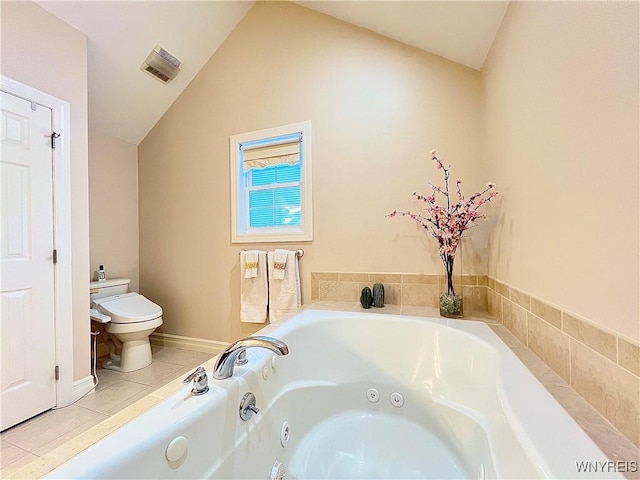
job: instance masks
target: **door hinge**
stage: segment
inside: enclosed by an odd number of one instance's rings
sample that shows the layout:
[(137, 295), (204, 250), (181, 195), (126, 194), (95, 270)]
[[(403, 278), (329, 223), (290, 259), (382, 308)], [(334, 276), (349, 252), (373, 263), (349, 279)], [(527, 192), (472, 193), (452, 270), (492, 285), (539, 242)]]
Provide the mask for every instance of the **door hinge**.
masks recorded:
[(54, 249), (53, 252), (53, 263), (56, 264), (57, 264), (58, 260), (58, 254), (57, 249)]
[(60, 370), (59, 366), (55, 366), (55, 380), (59, 380), (60, 376)]
[(51, 148), (54, 149), (55, 149), (55, 139), (60, 137), (60, 134), (56, 132), (52, 132), (51, 136)]

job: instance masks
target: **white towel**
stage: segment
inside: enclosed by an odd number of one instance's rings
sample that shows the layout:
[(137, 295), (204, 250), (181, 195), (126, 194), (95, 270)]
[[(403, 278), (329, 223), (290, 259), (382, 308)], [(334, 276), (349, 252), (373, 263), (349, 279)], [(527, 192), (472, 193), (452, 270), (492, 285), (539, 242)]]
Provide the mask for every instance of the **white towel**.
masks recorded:
[(256, 278), (258, 275), (258, 266), (259, 250), (250, 250), (241, 252), (241, 257), (243, 253), (244, 255), (245, 263), (242, 271), (244, 271), (244, 278)]
[(300, 280), (298, 260), (296, 251), (288, 251), (287, 255), (286, 266), (283, 279), (277, 279), (274, 275), (274, 258), (275, 252), (268, 252), (269, 280), (269, 317), (270, 323), (278, 323), (282, 321), (287, 317), (297, 312), (301, 305), (301, 297)]
[(267, 313), (268, 290), (267, 273), (267, 265), (266, 252), (258, 252), (257, 258), (256, 277), (246, 278), (244, 273), (246, 272), (247, 252), (242, 251), (240, 256), (241, 280), (241, 307), (240, 318), (241, 322), (258, 323), (266, 323)]
[(289, 250), (280, 249), (276, 249), (273, 255), (273, 264), (274, 262), (273, 271), (273, 278), (280, 280), (283, 280), (285, 276), (285, 270), (287, 262), (287, 257), (289, 253)]

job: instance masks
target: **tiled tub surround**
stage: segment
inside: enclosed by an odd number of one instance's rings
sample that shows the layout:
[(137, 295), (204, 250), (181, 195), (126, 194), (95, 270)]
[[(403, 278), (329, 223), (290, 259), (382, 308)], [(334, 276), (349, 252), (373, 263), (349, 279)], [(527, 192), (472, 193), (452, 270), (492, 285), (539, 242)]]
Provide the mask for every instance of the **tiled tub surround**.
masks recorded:
[[(491, 277), (480, 275), (464, 275), (453, 277), (457, 292), (463, 292), (465, 318), (490, 316), (506, 328), (580, 394), (633, 443), (640, 448), (640, 348), (637, 342), (604, 330), (588, 321)], [(435, 309), (428, 315), (437, 315), (439, 293), (446, 290), (446, 275), (387, 273), (311, 272), (311, 295), (314, 302), (358, 302), (362, 288), (381, 282), (385, 288), (385, 302), (388, 313), (416, 315), (418, 309)]]
[(487, 283), (487, 305), (489, 313), (501, 323), (515, 336), (581, 395), (632, 442), (640, 448), (640, 348), (637, 342), (600, 328), (591, 322), (488, 276)]
[[(355, 302), (359, 301), (361, 290), (366, 286), (371, 287), (378, 282), (384, 284), (386, 305), (426, 307), (432, 307), (437, 308), (439, 304), (439, 294), (446, 290), (446, 275), (411, 274), (391, 273), (354, 273), (332, 272), (311, 272), (311, 301)], [(454, 277), (454, 283), (457, 293), (462, 293), (465, 311), (474, 312), (484, 312), (488, 311), (487, 282), (487, 275), (459, 275)]]

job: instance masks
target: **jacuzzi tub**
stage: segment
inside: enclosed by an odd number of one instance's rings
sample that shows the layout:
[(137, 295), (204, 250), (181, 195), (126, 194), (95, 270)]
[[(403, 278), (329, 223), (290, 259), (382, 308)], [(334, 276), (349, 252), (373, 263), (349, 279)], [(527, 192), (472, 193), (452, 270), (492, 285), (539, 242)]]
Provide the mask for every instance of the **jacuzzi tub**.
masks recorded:
[[(281, 325), (267, 327), (260, 332), (286, 342), (291, 353), (281, 358), (266, 350), (248, 349), (249, 365), (236, 368), (233, 378), (209, 381), (210, 391), (201, 397), (190, 396), (188, 387), (53, 471), (47, 478), (167, 478), (278, 478), (301, 479), (338, 478), (590, 478), (588, 473), (578, 473), (576, 462), (609, 460), (488, 326), (484, 323), (362, 313), (307, 310)], [(239, 419), (240, 400), (246, 392), (254, 393), (259, 412), (246, 422)], [(590, 474), (602, 478), (602, 472)]]

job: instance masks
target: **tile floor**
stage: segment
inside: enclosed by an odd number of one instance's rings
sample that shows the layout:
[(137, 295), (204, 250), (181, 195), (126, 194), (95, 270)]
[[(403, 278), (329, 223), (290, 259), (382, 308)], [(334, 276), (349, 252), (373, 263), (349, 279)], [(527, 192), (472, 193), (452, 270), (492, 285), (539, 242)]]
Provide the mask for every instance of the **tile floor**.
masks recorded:
[(124, 373), (101, 369), (97, 370), (99, 383), (95, 391), (67, 407), (48, 411), (0, 433), (0, 478), (4, 477), (41, 456), (128, 406), (179, 376), (185, 375), (212, 357), (211, 353), (198, 352), (153, 345), (153, 364), (136, 372)]

